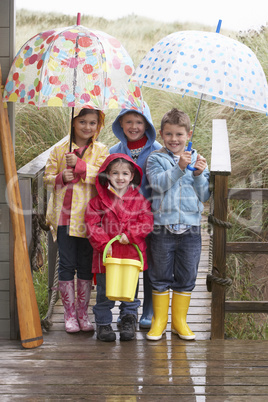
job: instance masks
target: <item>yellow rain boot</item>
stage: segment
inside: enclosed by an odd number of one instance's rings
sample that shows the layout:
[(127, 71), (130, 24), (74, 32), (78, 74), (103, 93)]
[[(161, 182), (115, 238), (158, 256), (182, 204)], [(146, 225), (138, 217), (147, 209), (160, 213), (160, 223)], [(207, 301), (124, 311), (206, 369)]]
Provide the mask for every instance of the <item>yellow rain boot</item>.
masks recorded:
[(150, 331), (146, 335), (147, 340), (158, 340), (162, 338), (163, 333), (165, 333), (166, 327), (168, 320), (169, 298), (169, 291), (162, 292), (158, 292), (154, 290), (152, 292), (153, 309), (153, 313), (154, 313), (151, 327)]
[(179, 292), (173, 291), (172, 304), (172, 323), (171, 328), (172, 332), (178, 335), (182, 339), (187, 340), (191, 340), (195, 339), (195, 335), (190, 329), (186, 321), (187, 315), (191, 297), (191, 292)]

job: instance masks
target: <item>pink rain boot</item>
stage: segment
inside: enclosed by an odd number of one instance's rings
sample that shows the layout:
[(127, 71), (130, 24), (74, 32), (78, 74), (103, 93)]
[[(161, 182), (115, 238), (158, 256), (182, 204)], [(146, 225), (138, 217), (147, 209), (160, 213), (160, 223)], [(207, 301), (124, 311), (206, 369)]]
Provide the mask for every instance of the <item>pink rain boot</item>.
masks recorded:
[(65, 328), (66, 332), (71, 333), (79, 332), (80, 328), (77, 319), (76, 311), (75, 306), (74, 280), (70, 281), (59, 281), (59, 288), (61, 295), (62, 302), (64, 307), (64, 314)]
[(94, 328), (88, 317), (88, 308), (91, 292), (92, 285), (92, 281), (86, 280), (84, 280), (77, 278), (77, 301), (76, 306), (77, 316), (79, 324), (81, 330), (86, 332), (93, 331), (94, 331)]

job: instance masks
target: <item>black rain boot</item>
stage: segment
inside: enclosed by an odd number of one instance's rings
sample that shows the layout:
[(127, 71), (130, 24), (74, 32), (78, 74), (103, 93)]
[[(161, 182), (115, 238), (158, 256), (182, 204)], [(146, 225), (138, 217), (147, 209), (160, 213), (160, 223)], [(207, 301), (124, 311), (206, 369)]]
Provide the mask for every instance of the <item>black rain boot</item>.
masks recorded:
[(97, 325), (97, 339), (98, 339), (105, 342), (112, 342), (116, 340), (116, 335), (112, 328), (113, 327), (109, 324), (107, 325)]
[(120, 340), (123, 341), (128, 341), (133, 340), (135, 336), (136, 318), (135, 316), (131, 314), (128, 314), (121, 318), (120, 336)]

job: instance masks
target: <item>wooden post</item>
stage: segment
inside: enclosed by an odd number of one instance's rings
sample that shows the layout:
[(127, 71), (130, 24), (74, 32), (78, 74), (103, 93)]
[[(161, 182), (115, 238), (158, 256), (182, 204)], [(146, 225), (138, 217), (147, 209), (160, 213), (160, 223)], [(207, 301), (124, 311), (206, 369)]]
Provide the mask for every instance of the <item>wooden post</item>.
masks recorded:
[[(212, 282), (212, 291), (211, 330), (211, 339), (224, 339), (224, 328), (225, 306), (225, 287), (214, 282)], [(212, 275), (222, 278), (226, 278), (226, 228), (222, 226), (214, 225), (213, 234), (213, 266)], [(215, 176), (214, 193), (214, 218), (218, 219), (226, 223), (227, 215), (227, 205), (228, 183), (228, 176), (220, 176)]]
[[(228, 176), (231, 172), (231, 166), (227, 127), (225, 120), (213, 120), (212, 152), (211, 163), (211, 174), (214, 180), (214, 218), (226, 223), (227, 215), (228, 180)], [(211, 339), (224, 339), (224, 327), (225, 305), (225, 287), (215, 282), (212, 282), (212, 296), (211, 319)], [(225, 278), (226, 274), (226, 228), (223, 226), (214, 225), (213, 230), (213, 266), (212, 275), (221, 278)]]

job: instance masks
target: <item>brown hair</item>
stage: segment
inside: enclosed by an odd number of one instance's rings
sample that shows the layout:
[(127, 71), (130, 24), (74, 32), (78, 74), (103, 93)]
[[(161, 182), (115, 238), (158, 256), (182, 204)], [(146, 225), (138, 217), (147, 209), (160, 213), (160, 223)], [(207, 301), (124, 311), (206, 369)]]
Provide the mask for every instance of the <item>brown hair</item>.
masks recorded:
[(99, 133), (101, 129), (104, 125), (104, 121), (105, 117), (104, 113), (102, 111), (95, 109), (93, 109), (85, 107), (81, 109), (78, 115), (73, 118), (73, 122), (77, 117), (82, 117), (88, 114), (93, 114), (93, 113), (97, 114), (98, 118), (98, 123), (97, 132)]
[(104, 172), (102, 172), (98, 175), (100, 184), (103, 185), (104, 185), (109, 181), (108, 177), (113, 165), (119, 162), (119, 163), (123, 163), (127, 164), (131, 173), (134, 173), (134, 176), (131, 182), (131, 184), (133, 184), (135, 186), (139, 185), (141, 181), (140, 172), (135, 168), (134, 164), (127, 160), (123, 158), (116, 158), (109, 163)]
[(177, 125), (181, 127), (185, 127), (186, 131), (189, 133), (191, 129), (191, 124), (189, 116), (186, 113), (179, 110), (175, 108), (174, 108), (169, 111), (165, 113), (161, 121), (161, 131), (163, 131), (165, 124)]

